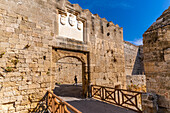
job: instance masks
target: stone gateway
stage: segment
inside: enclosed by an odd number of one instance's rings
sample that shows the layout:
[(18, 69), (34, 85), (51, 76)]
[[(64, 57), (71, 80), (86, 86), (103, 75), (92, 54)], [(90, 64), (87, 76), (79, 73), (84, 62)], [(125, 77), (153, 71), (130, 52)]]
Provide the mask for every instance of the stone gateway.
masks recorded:
[(2, 0), (0, 3), (0, 112), (29, 112), (33, 110), (45, 94), (47, 90), (53, 90), (55, 86), (55, 83), (68, 84), (72, 82), (74, 76), (73, 70), (77, 76), (78, 74), (78, 80), (82, 83), (83, 95), (87, 97), (90, 91), (89, 88), (89, 84), (105, 85), (113, 87), (118, 87), (125, 88), (126, 86), (125, 66), (124, 55), (123, 29), (117, 25), (115, 25), (111, 22), (109, 22), (104, 18), (100, 18), (97, 14), (93, 14), (87, 9), (83, 9), (77, 4), (72, 4), (66, 0), (24, 0), (20, 1), (14, 0)]

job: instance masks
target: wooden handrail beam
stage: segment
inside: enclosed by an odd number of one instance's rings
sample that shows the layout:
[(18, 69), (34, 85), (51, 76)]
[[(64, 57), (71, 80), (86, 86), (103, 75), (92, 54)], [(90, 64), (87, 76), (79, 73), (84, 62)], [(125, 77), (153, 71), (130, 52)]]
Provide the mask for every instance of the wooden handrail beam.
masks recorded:
[[(48, 107), (50, 111), (53, 110), (54, 110), (53, 113), (56, 113), (54, 112), (59, 113), (72, 113), (69, 111), (68, 110), (67, 108), (68, 108), (74, 112), (75, 113), (83, 113), (81, 112), (74, 107), (68, 103), (64, 101), (64, 100), (57, 96), (52, 92), (51, 91), (47, 91), (49, 97), (48, 100), (49, 98), (53, 100), (53, 102), (52, 106), (48, 106)], [(57, 105), (54, 105), (54, 101), (55, 103)], [(50, 103), (48, 102), (47, 102), (48, 104)]]
[(146, 92), (133, 91), (128, 90), (124, 89), (120, 89), (111, 87), (98, 85), (91, 85), (91, 87), (96, 86), (97, 87), (106, 88), (118, 90), (125, 91), (129, 92), (136, 93), (144, 94)]

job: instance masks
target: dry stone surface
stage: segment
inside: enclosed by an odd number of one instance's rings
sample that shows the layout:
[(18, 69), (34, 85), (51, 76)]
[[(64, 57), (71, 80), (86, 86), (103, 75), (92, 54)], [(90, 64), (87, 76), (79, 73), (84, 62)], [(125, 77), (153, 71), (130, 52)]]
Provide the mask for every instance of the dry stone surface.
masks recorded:
[(138, 46), (131, 44), (130, 42), (124, 41), (124, 46), (125, 62), (125, 74), (128, 75), (141, 75), (143, 74), (144, 76), (144, 71), (143, 56), (143, 47), (142, 45)]
[[(89, 79), (91, 84), (105, 85), (114, 87), (117, 84), (124, 88), (126, 87), (125, 66), (124, 56), (123, 33), (123, 29), (117, 25), (115, 25), (111, 22), (109, 22), (105, 19), (91, 13), (88, 9), (84, 10), (77, 4), (71, 4), (65, 0), (20, 0), (22, 1), (14, 0), (1, 0), (0, 3), (0, 111), (5, 113), (10, 112), (14, 113), (20, 112), (24, 113), (33, 110), (38, 102), (44, 95), (47, 90), (51, 90), (54, 86), (56, 82), (62, 82), (57, 79), (59, 75), (56, 71), (58, 67), (55, 68), (57, 62), (54, 62), (55, 57), (52, 52), (57, 48), (68, 49), (66, 50), (84, 51), (88, 52), (90, 57), (89, 61), (90, 67), (88, 71), (90, 77)], [(79, 41), (71, 39), (68, 37), (62, 37), (58, 35), (58, 16), (60, 13), (64, 13), (71, 10), (74, 11), (70, 13), (76, 14), (78, 18), (84, 20), (84, 24), (83, 41)], [(68, 76), (69, 71), (75, 71), (81, 74), (80, 69), (82, 67), (68, 66), (69, 69), (71, 67), (78, 70), (71, 70), (63, 71), (62, 76)], [(66, 59), (60, 59), (64, 62), (68, 61), (73, 60), (72, 58), (68, 60)], [(81, 55), (76, 54), (80, 59), (84, 59), (78, 56), (83, 56), (81, 52)], [(70, 84), (73, 78), (71, 77), (66, 79), (66, 80), (71, 79)], [(63, 83), (67, 83), (66, 82), (62, 77)]]
[(159, 113), (169, 113), (170, 111), (170, 58), (169, 60), (170, 56), (170, 7), (165, 11), (164, 11), (162, 15), (157, 19), (143, 35), (144, 39), (143, 40), (144, 44), (143, 48), (144, 54), (144, 64), (146, 76), (146, 80), (147, 92), (152, 93), (154, 94), (152, 95), (157, 95), (157, 104), (158, 102), (157, 108), (159, 109), (157, 109)]

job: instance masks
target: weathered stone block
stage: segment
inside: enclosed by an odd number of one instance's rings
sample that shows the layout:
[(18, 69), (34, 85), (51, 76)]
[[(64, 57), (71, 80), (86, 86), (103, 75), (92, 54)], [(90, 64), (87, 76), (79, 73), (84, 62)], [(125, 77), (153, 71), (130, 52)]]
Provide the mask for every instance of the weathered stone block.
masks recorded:
[(24, 85), (26, 86), (19, 86), (19, 90), (27, 90), (28, 89), (28, 85)]
[(32, 84), (28, 85), (28, 87), (29, 89), (40, 88), (40, 84)]
[[(18, 4), (16, 9), (14, 6), (19, 2), (13, 1), (1, 1), (0, 18), (3, 21), (0, 21), (1, 28), (0, 33), (0, 45), (4, 50), (6, 52), (4, 56), (0, 61), (0, 65), (4, 67), (10, 66), (14, 68), (14, 72), (7, 73), (3, 81), (3, 87), (2, 91), (7, 92), (6, 94), (13, 96), (10, 98), (3, 97), (1, 101), (0, 99), (0, 104), (4, 102), (15, 102), (15, 112), (28, 112), (28, 109), (35, 107), (36, 103), (43, 97), (47, 89), (49, 89), (54, 86), (56, 82), (61, 83), (73, 83), (75, 74), (77, 74), (79, 83), (82, 83), (82, 77), (86, 76), (85, 77), (87, 83), (88, 75), (87, 63), (88, 61), (88, 53), (90, 57), (89, 62), (91, 66), (95, 67), (91, 73), (91, 76), (93, 84), (110, 85), (114, 85), (115, 80), (115, 76), (120, 75), (119, 80), (125, 87), (124, 78), (124, 65), (123, 42), (122, 38), (123, 36), (121, 28), (118, 26), (113, 24), (106, 28), (107, 20), (103, 21), (99, 16), (94, 15), (89, 11), (83, 11), (79, 6), (75, 5), (70, 5), (75, 11), (77, 16), (84, 17), (87, 24), (82, 30), (84, 29), (82, 37), (83, 41), (73, 40), (68, 37), (62, 37), (58, 35), (58, 26), (56, 25), (61, 23), (56, 19), (58, 8), (56, 12), (56, 7), (61, 6), (66, 9), (67, 4), (62, 3), (62, 1), (54, 1), (54, 3), (50, 1), (42, 2), (32, 1), (26, 0), (22, 1), (22, 5)], [(63, 55), (55, 55), (51, 52), (57, 48), (62, 48), (64, 52)], [(115, 36), (110, 33), (112, 35), (108, 37), (104, 31), (114, 31), (115, 28), (118, 35)], [(12, 58), (16, 58), (20, 61), (16, 66), (11, 64), (10, 59)], [(118, 61), (111, 66), (108, 66), (110, 61), (114, 61), (114, 55)], [(56, 64), (60, 58), (64, 63), (62, 65)], [(104, 24), (103, 31), (99, 28), (101, 28), (100, 21)], [(82, 62), (85, 63), (85, 70), (82, 69)], [(79, 9), (81, 15), (76, 12)], [(71, 32), (71, 35), (78, 35)], [(95, 19), (93, 20), (91, 19), (92, 15)], [(34, 105), (30, 103), (36, 101)], [(107, 50), (113, 50), (111, 51), (107, 53)], [(36, 5), (31, 8), (32, 4)], [(76, 30), (78, 30), (76, 26), (74, 26)], [(11, 108), (10, 112), (14, 111)], [(45, 16), (47, 18), (41, 18)], [(72, 52), (73, 49), (76, 52)], [(24, 96), (30, 96), (28, 98)], [(17, 88), (18, 92), (15, 90)], [(30, 102), (28, 101), (30, 98)]]
[(14, 32), (14, 28), (10, 27), (7, 27), (6, 30), (8, 32)]
[(170, 68), (168, 68), (169, 64), (169, 24), (169, 18), (170, 6), (168, 9), (164, 11), (162, 15), (158, 18), (156, 22), (149, 27), (147, 31), (143, 34), (144, 50), (144, 60), (145, 68), (147, 83), (147, 91), (153, 93), (153, 92), (157, 94), (159, 98), (158, 99), (158, 112), (161, 111), (161, 113), (165, 112), (166, 113), (169, 108), (167, 105), (170, 101), (169, 102), (168, 91), (169, 91), (168, 86), (163, 85), (167, 83), (168, 83), (169, 77), (169, 70)]

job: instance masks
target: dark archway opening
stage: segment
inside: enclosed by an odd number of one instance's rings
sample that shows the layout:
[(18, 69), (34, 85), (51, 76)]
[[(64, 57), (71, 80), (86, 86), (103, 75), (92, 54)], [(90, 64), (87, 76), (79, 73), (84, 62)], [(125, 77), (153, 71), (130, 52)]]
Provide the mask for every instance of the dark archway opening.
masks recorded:
[[(81, 95), (82, 93), (81, 97), (85, 97), (85, 98), (90, 96), (90, 59), (89, 52), (87, 51), (74, 50), (70, 49), (57, 48), (53, 48), (52, 53), (52, 62), (53, 60), (52, 67), (52, 72), (53, 80), (52, 78), (53, 83), (52, 87), (55, 89), (58, 87), (66, 86), (66, 88), (69, 87), (73, 87), (74, 80), (74, 76), (78, 73), (80, 75), (76, 75), (78, 76), (78, 84), (77, 88), (80, 84), (82, 92), (83, 93), (79, 92)], [(61, 72), (65, 73), (66, 74), (61, 74)], [(70, 74), (66, 73), (68, 72), (72, 73)], [(54, 84), (56, 84), (56, 87), (54, 87)], [(75, 70), (78, 69), (79, 69), (79, 71)], [(72, 65), (68, 67), (68, 65)], [(58, 93), (60, 89), (59, 88)], [(61, 64), (63, 65), (58, 65)], [(79, 95), (78, 97), (80, 97)], [(69, 75), (71, 76), (68, 76)], [(81, 75), (83, 76), (80, 76)]]
[[(56, 64), (56, 74), (55, 78), (57, 82), (56, 81), (55, 86), (54, 93), (59, 96), (70, 97), (74, 97), (81, 98), (83, 94), (83, 87), (82, 85), (84, 72), (83, 63), (79, 59), (71, 57), (65, 57), (60, 59), (59, 59), (57, 63)], [(74, 79), (76, 75), (77, 80), (77, 84), (75, 84), (75, 80)]]

